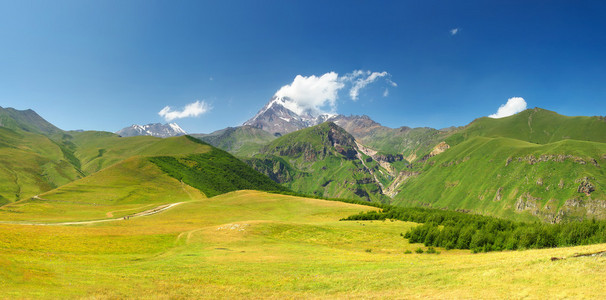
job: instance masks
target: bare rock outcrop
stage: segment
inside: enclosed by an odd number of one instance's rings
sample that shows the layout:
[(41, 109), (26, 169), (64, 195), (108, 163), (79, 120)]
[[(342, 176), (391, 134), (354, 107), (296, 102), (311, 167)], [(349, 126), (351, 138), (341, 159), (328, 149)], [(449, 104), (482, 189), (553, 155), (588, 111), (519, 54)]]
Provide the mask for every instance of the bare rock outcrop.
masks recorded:
[(590, 182), (588, 177), (584, 177), (575, 181), (576, 183), (580, 183), (579, 187), (577, 188), (577, 192), (586, 194), (588, 197), (594, 190), (595, 192), (595, 186)]

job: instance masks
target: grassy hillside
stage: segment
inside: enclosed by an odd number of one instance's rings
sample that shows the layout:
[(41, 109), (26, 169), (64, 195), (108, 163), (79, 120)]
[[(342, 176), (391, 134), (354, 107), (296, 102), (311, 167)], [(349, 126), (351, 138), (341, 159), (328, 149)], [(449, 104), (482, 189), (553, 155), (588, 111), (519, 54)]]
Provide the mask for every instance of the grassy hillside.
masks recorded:
[(14, 130), (0, 127), (0, 200), (0, 204), (12, 202), (21, 199), (25, 199), (50, 190), (91, 174), (131, 157), (136, 156), (171, 155), (193, 153), (205, 153), (212, 147), (198, 143), (194, 140), (184, 137), (169, 138), (165, 139), (150, 137), (121, 138), (114, 134), (106, 132), (72, 132), (48, 136), (38, 133), (30, 132), (19, 129)]
[(23, 131), (41, 134), (49, 136), (62, 133), (62, 130), (53, 125), (42, 118), (37, 113), (30, 109), (26, 110), (18, 110), (11, 108), (4, 108), (0, 107), (0, 127), (11, 129), (15, 131)]
[[(246, 298), (487, 298), (543, 298), (547, 295), (563, 298), (601, 298), (606, 292), (602, 279), (606, 274), (606, 258), (602, 256), (573, 258), (573, 254), (603, 251), (604, 245), (525, 251), (471, 254), (467, 251), (438, 249), (440, 254), (416, 254), (415, 249), (428, 250), (421, 244), (411, 244), (398, 235), (416, 224), (397, 221), (378, 221), (340, 222), (336, 220), (370, 208), (341, 203), (248, 191), (238, 191), (213, 198), (189, 202), (153, 216), (81, 226), (27, 226), (0, 224), (0, 289), (3, 298), (30, 298), (47, 299), (70, 298), (171, 298), (221, 299)], [(550, 257), (564, 257), (568, 259), (551, 261)]]
[(343, 198), (382, 202), (387, 198), (381, 194), (381, 189), (374, 177), (367, 169), (372, 168), (380, 168), (369, 159), (367, 166), (365, 161), (366, 157), (359, 158), (354, 138), (341, 128), (330, 121), (316, 126), (300, 130), (283, 136), (273, 141), (264, 147), (261, 154), (246, 160), (253, 167), (296, 192), (332, 198)]
[(65, 154), (61, 146), (44, 135), (21, 130), (17, 131), (0, 127), (0, 205), (20, 199), (29, 197), (54, 188), (72, 181), (82, 176), (80, 171), (66, 159)]
[(217, 148), (213, 148), (205, 153), (194, 154), (179, 156), (164, 156), (150, 157), (149, 160), (169, 175), (198, 189), (208, 196), (211, 197), (228, 192), (237, 190), (250, 189), (265, 191), (287, 191), (287, 189), (272, 180), (266, 176), (256, 171), (249, 166), (228, 153)]
[[(64, 132), (47, 122), (31, 110), (25, 111), (0, 108), (0, 179), (0, 205), (35, 196), (98, 172), (132, 157), (141, 156), (168, 156), (163, 158), (157, 158), (154, 162), (168, 162), (160, 166), (174, 176), (192, 183), (211, 196), (241, 188), (269, 190), (282, 190), (281, 186), (262, 176), (240, 161), (221, 151), (214, 151), (210, 145), (202, 143), (198, 140), (187, 136), (168, 138), (164, 139), (146, 136), (123, 138), (112, 133), (92, 131), (80, 132)], [(122, 176), (118, 176), (119, 182), (113, 182), (114, 185), (100, 184), (107, 192), (97, 188), (80, 188), (90, 195), (112, 195), (130, 199), (137, 196), (123, 194), (124, 192), (139, 193), (120, 184), (120, 182), (130, 182)], [(176, 168), (169, 166), (168, 160), (185, 160), (174, 155), (192, 155), (188, 159), (196, 162), (199, 169), (195, 172), (182, 165)], [(215, 170), (211, 185), (208, 180), (201, 184), (199, 179), (203, 168)], [(108, 171), (81, 182), (90, 185), (96, 180), (104, 181)], [(79, 198), (78, 187), (65, 194), (67, 198)], [(149, 190), (146, 197), (152, 197), (153, 191)], [(214, 162), (204, 161), (213, 158)], [(194, 156), (205, 153), (209, 155)], [(62, 190), (56, 193), (62, 194)]]
[(498, 119), (494, 119), (486, 117), (478, 119), (469, 124), (462, 130), (448, 139), (452, 145), (475, 136), (496, 137), (503, 137), (521, 140), (537, 144), (545, 144), (570, 139), (574, 140), (587, 141), (606, 143), (606, 119), (599, 117), (588, 117), (582, 116), (572, 117), (560, 115), (554, 112), (539, 108), (529, 109), (512, 116)]
[(212, 148), (208, 145), (201, 144), (185, 136), (166, 138), (161, 138), (148, 136), (120, 137), (115, 134), (107, 132), (89, 131), (83, 132), (69, 132), (74, 137), (73, 142), (77, 147), (75, 155), (82, 164), (82, 169), (86, 174), (90, 174), (127, 158), (134, 156), (181, 155), (179, 154), (202, 153), (207, 152)]
[(126, 160), (86, 177), (39, 195), (39, 196), (0, 207), (0, 220), (21, 221), (34, 220), (56, 222), (60, 221), (89, 220), (120, 217), (155, 207), (162, 204), (201, 199), (205, 197), (200, 191), (169, 176), (146, 158), (136, 157)]
[[(419, 176), (414, 176), (402, 185), (394, 203), (401, 205), (419, 205), (442, 208), (470, 210), (474, 212), (511, 218), (531, 220), (537, 218), (550, 222), (558, 222), (565, 219), (580, 219), (586, 217), (606, 218), (606, 210), (601, 208), (606, 200), (605, 188), (606, 176), (602, 169), (606, 164), (606, 144), (602, 143), (573, 140), (566, 140), (545, 144), (536, 144), (509, 138), (473, 137), (416, 166)], [(590, 184), (594, 188), (588, 195), (580, 190), (580, 186)]]
[(197, 134), (191, 135), (216, 147), (229, 152), (234, 155), (248, 157), (258, 153), (261, 148), (276, 138), (275, 136), (263, 130), (249, 126), (241, 126), (237, 127), (229, 127), (206, 135)]

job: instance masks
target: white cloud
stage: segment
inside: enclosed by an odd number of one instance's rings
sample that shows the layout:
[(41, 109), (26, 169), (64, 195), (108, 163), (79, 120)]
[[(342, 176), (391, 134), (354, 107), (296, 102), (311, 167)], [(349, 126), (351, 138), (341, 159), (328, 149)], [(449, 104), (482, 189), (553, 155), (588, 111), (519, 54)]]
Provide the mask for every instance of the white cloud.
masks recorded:
[(388, 76), (386, 75), (390, 74), (385, 71), (381, 72), (372, 72), (368, 71), (364, 72), (360, 70), (352, 72), (352, 76), (345, 76), (345, 78), (350, 79), (353, 83), (353, 87), (349, 90), (349, 94), (352, 100), (356, 101), (359, 95), (359, 91), (365, 87), (369, 84), (377, 80), (378, 78)]
[(385, 97), (389, 96), (389, 89), (386, 88), (383, 93), (383, 97)]
[[(349, 88), (349, 96), (354, 101), (358, 99), (360, 90), (381, 78), (385, 78), (387, 84), (393, 87), (397, 87), (397, 84), (391, 80), (389, 72), (375, 72), (359, 70), (340, 76), (335, 72), (330, 72), (318, 77), (314, 75), (308, 76), (297, 75), (291, 84), (283, 86), (276, 92), (274, 96), (280, 98), (285, 102), (281, 103), (287, 108), (298, 114), (302, 114), (306, 112), (313, 114), (324, 113), (327, 109), (331, 112), (335, 112), (337, 104), (338, 94), (341, 89)], [(387, 90), (384, 94), (389, 93)]]
[(527, 104), (525, 100), (521, 97), (513, 97), (508, 99), (507, 103), (500, 106), (498, 110), (495, 114), (489, 115), (490, 118), (501, 118), (513, 115), (522, 111), (527, 108)]
[(204, 101), (197, 101), (186, 105), (181, 111), (177, 110), (174, 110), (169, 106), (164, 107), (158, 114), (164, 118), (168, 122), (169, 122), (175, 119), (179, 119), (189, 117), (196, 117), (205, 113), (212, 109), (212, 107)]
[(452, 36), (456, 35), (459, 31), (459, 28), (454, 28), (449, 31)]
[(329, 72), (319, 77), (312, 75), (308, 77), (297, 75), (292, 83), (281, 87), (274, 95), (280, 98), (288, 97), (290, 99), (285, 99), (285, 107), (298, 114), (306, 112), (315, 113), (323, 112), (323, 108), (328, 106), (332, 112), (336, 107), (336, 101), (338, 97), (338, 91), (344, 87), (344, 83), (340, 80), (338, 74), (334, 72)]

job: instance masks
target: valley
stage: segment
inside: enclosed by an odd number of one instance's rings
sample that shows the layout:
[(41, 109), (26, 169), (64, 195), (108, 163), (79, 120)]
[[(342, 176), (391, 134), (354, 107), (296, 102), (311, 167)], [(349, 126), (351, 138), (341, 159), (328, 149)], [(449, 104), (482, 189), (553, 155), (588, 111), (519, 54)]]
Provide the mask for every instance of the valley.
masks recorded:
[[(495, 246), (477, 246), (482, 235), (492, 234), (479, 226), (466, 236), (472, 242), (459, 248), (420, 236), (425, 229), (463, 232), (449, 224), (417, 223), (389, 218), (361, 220), (366, 211), (372, 216), (409, 207), (421, 207), (492, 216), (511, 220), (562, 224), (606, 218), (603, 166), (606, 152), (603, 121), (599, 118), (562, 116), (537, 108), (503, 119), (479, 119), (463, 127), (440, 130), (425, 128), (386, 128), (366, 117), (340, 117), (288, 133), (274, 134), (252, 126), (229, 128), (215, 133), (161, 138), (150, 136), (121, 137), (113, 133), (93, 131), (61, 131), (32, 112), (13, 111), (2, 122), (13, 127), (2, 127), (3, 189), (0, 210), (0, 292), (6, 298), (258, 298), (387, 298), (416, 297), (483, 298), (522, 297), (539, 298), (543, 296), (595, 298), (606, 292), (599, 282), (605, 274), (604, 244), (583, 245), (604, 241), (601, 228), (584, 240), (576, 238), (569, 226), (558, 230), (562, 245), (582, 245), (529, 250), (546, 246), (532, 240), (504, 246), (501, 232), (484, 238)], [(541, 229), (516, 223), (521, 229), (507, 231), (511, 239), (523, 233), (541, 237)], [(38, 122), (23, 123), (21, 113)], [(573, 126), (588, 131), (579, 136)]]
[(0, 300), (34, 299), (606, 299), (606, 38), (606, 1), (241, 1), (84, 1), (0, 0)]

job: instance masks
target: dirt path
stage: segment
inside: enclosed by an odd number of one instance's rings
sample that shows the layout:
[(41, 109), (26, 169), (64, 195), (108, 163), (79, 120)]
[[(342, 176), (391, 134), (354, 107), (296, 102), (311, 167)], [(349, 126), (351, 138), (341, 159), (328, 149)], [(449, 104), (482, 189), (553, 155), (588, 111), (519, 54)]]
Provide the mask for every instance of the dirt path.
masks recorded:
[(116, 221), (123, 220), (127, 220), (131, 218), (138, 217), (147, 216), (159, 213), (186, 202), (179, 202), (177, 203), (167, 204), (156, 207), (152, 209), (129, 215), (119, 218), (85, 221), (62, 222), (56, 223), (45, 223), (23, 222), (0, 222), (0, 223), (4, 224), (27, 225), (50, 226), (73, 225), (81, 225), (98, 223)]

